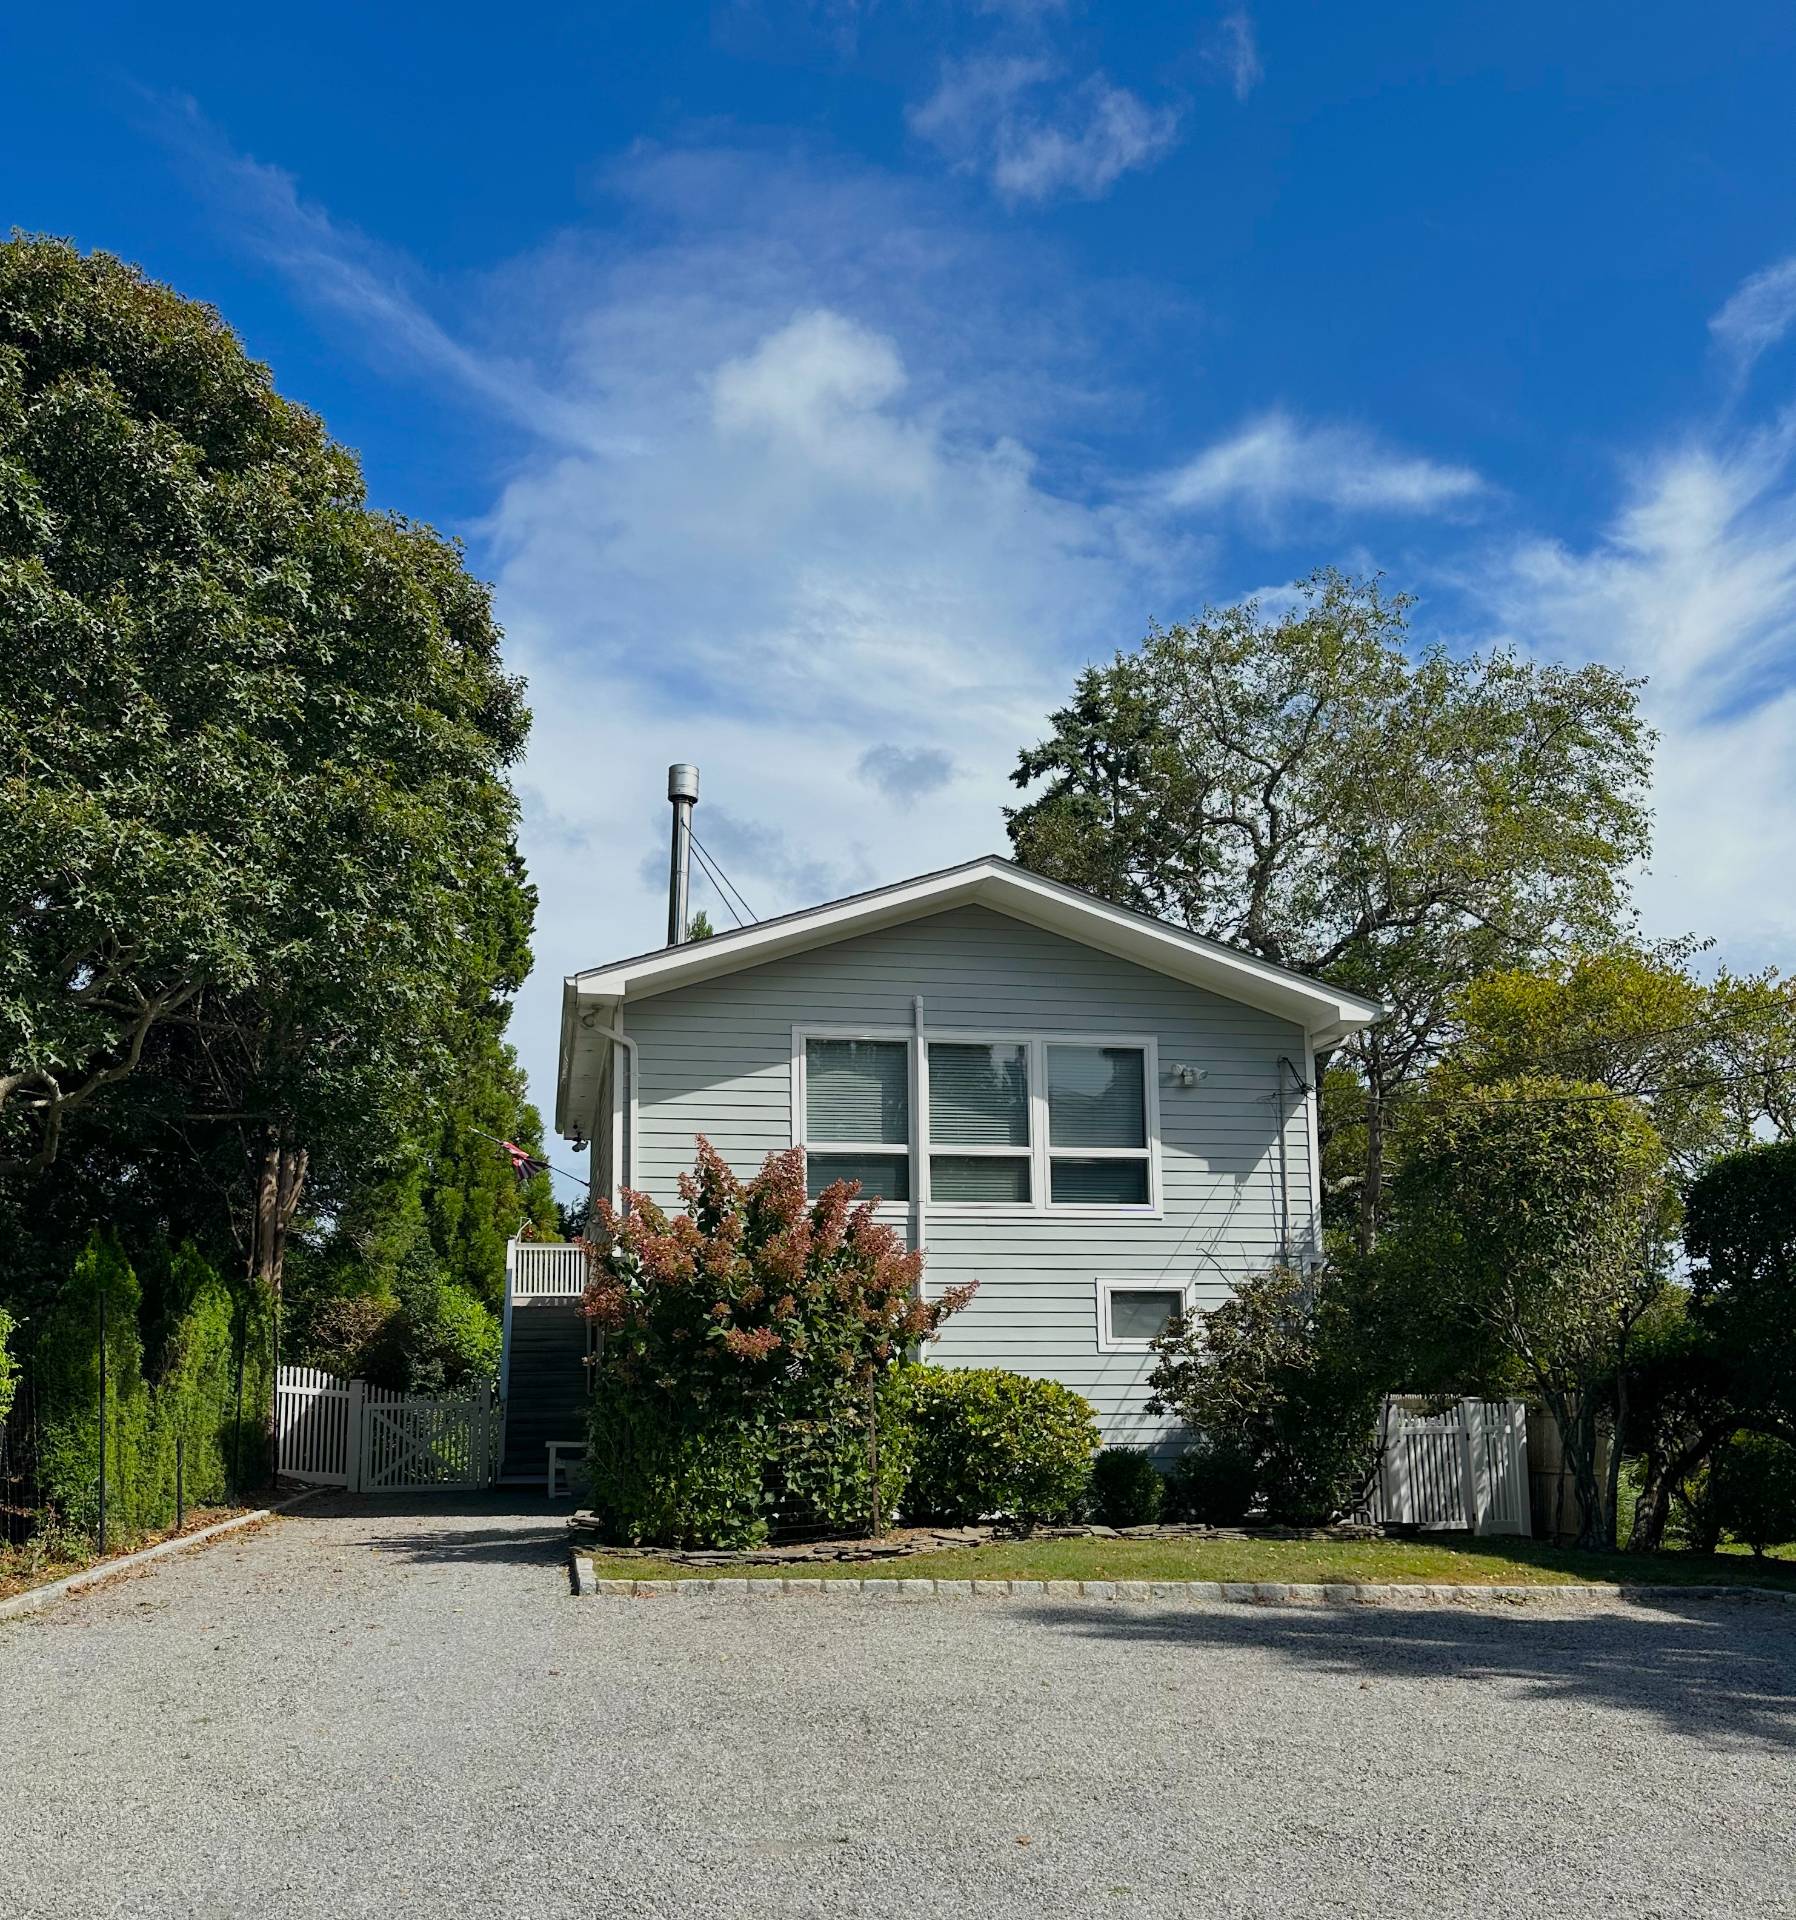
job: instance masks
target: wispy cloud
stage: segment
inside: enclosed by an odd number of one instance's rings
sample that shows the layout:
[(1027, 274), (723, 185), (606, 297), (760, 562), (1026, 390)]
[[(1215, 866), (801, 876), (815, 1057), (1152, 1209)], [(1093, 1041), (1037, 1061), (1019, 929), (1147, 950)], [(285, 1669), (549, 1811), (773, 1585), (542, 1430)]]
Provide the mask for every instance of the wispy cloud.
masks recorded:
[(1245, 8), (1237, 8), (1225, 14), (1217, 23), (1208, 48), (1209, 57), (1224, 75), (1238, 100), (1245, 101), (1262, 79), (1264, 72), (1252, 18)]
[(1796, 255), (1765, 268), (1744, 281), (1708, 322), (1712, 339), (1732, 363), (1738, 377), (1744, 378), (1761, 355), (1777, 345), (1796, 324)]
[(292, 283), (308, 303), (350, 319), (386, 360), (452, 379), (516, 422), (545, 437), (579, 441), (587, 428), (565, 399), (541, 383), (526, 364), (503, 354), (475, 352), (432, 317), (411, 264), (302, 198), (292, 174), (232, 150), (189, 97), (155, 98), (150, 104), (163, 140), (199, 196), (214, 206), (244, 242)]
[(1002, 238), (948, 227), (882, 178), (716, 152), (640, 152), (608, 178), (622, 218), (603, 240), (570, 233), (545, 252), (494, 266), (506, 298), (489, 311), (466, 286), (460, 327), (433, 319), (416, 279), (304, 202), (288, 177), (211, 145), (203, 186), (245, 240), (368, 342), (368, 348), (536, 429), (475, 537), (476, 563), (493, 576), (510, 657), (529, 681), (536, 726), (521, 777), (525, 851), (541, 895), (537, 971), (521, 996), (515, 1032), (535, 1085), (552, 1085), (558, 977), (572, 967), (652, 943), (660, 926), (664, 767), (679, 758), (704, 768), (698, 831), (761, 914), (1001, 846), (1008, 772), (1079, 664), (1136, 629), (1199, 545), (1133, 504), (1071, 498), (1043, 482), (1028, 441), (1032, 424), (1050, 432), (1064, 391), (1062, 326), (1019, 323)]
[(1534, 537), (1502, 553), (1492, 570), (1467, 582), (1520, 644), (1538, 653), (1569, 659), (1601, 658), (1645, 679), (1644, 706), (1661, 733), (1655, 782), (1656, 846), (1640, 895), (1649, 927), (1714, 935), (1737, 961), (1787, 960), (1796, 938), (1796, 899), (1787, 878), (1796, 868), (1796, 478), (1796, 417), (1789, 416), (1728, 443), (1681, 446), (1642, 465), (1628, 480), (1625, 498), (1598, 539), (1584, 547)]
[(1167, 506), (1182, 509), (1240, 505), (1266, 519), (1294, 506), (1309, 505), (1345, 513), (1370, 512), (1436, 514), (1465, 507), (1487, 490), (1484, 480), (1470, 468), (1390, 449), (1362, 427), (1328, 423), (1307, 425), (1277, 410), (1250, 421), (1161, 480), (1158, 492)]
[(1056, 64), (1038, 56), (993, 56), (947, 65), (934, 94), (907, 115), (911, 131), (937, 148), (955, 167), (987, 176), (998, 195), (1009, 204), (1038, 203), (1061, 197), (1099, 199), (1127, 172), (1153, 166), (1177, 141), (1180, 115), (1174, 106), (1153, 106), (1099, 72), (1068, 85)]

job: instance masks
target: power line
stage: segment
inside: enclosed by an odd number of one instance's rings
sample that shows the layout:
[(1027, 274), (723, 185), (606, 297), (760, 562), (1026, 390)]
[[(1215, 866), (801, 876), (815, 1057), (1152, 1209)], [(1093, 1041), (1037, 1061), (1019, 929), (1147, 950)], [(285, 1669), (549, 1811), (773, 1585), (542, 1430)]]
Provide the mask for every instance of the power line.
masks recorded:
[[(1796, 1075), (1796, 1060), (1788, 1060), (1726, 1074), (1710, 1075), (1680, 1081), (1674, 1080), (1635, 1089), (1594, 1089), (1561, 1093), (1498, 1095), (1474, 1088), (1457, 1094), (1416, 1093), (1417, 1102), (1427, 1105), (1565, 1104), (1583, 1102), (1645, 1100), (1664, 1093), (1720, 1087)], [(1367, 1107), (1375, 1103), (1375, 1097), (1368, 1088), (1360, 1090)]]

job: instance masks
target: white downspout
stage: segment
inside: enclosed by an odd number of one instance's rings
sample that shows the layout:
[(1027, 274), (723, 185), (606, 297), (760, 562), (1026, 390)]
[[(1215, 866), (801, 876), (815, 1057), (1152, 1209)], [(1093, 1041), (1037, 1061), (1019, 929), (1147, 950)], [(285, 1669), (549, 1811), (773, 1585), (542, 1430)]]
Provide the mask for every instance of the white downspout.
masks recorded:
[[(917, 994), (913, 1000), (916, 1052), (913, 1070), (913, 1111), (915, 1115), (912, 1128), (914, 1247), (919, 1253), (927, 1250), (925, 1187), (927, 1175), (925, 1145), (925, 1118), (923, 1107), (927, 1095), (925, 1049), (925, 1010), (923, 997)], [(921, 1298), (924, 1284), (920, 1276), (918, 1285)]]
[[(638, 1114), (639, 1056), (637, 1043), (623, 1031), (621, 1009), (616, 1026), (598, 1024), (590, 1015), (582, 1017), (582, 1026), (588, 1031), (608, 1039), (625, 1050), (628, 1060), (629, 1086), (627, 1137), (620, 1154), (614, 1133), (612, 1161), (613, 1176), (608, 1197), (614, 1208), (621, 1203), (621, 1187), (634, 1185)], [(614, 1121), (618, 1115), (614, 1095), (613, 1104)]]

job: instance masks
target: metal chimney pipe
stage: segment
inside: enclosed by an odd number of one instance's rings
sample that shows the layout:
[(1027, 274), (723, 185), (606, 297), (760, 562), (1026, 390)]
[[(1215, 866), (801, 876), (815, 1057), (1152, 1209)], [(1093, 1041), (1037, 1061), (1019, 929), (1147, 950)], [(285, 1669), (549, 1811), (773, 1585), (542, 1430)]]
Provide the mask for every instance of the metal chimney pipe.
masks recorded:
[(698, 799), (698, 768), (679, 762), (668, 769), (668, 796), (673, 808), (672, 842), (670, 856), (668, 946), (684, 944), (687, 939), (692, 810)]

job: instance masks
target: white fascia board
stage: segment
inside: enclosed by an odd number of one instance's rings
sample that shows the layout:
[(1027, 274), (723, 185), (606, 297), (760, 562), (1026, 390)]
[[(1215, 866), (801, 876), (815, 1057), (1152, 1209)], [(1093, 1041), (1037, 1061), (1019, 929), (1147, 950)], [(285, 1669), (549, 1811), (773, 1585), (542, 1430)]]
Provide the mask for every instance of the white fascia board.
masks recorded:
[(611, 1001), (647, 997), (961, 905), (977, 904), (1285, 1019), (1313, 1031), (1318, 1046), (1330, 1045), (1381, 1017), (1380, 1005), (1033, 874), (993, 856), (700, 942), (656, 951), (573, 976), (570, 985), (584, 1002), (589, 996)]

